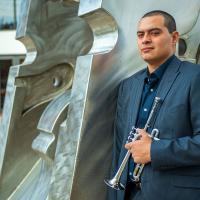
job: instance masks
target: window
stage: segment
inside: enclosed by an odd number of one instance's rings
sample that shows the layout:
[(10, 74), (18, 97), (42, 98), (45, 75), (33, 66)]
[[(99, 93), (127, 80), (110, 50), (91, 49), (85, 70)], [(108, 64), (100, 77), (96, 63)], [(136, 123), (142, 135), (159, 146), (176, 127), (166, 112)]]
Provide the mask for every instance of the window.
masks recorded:
[(1, 96), (0, 103), (1, 101), (0, 110), (0, 114), (2, 111), (3, 105), (5, 96), (6, 88), (7, 81), (9, 69), (12, 63), (12, 60), (0, 60), (0, 81), (1, 79), (0, 84), (1, 82), (0, 87), (0, 91), (1, 93), (0, 98)]
[(8, 56), (0, 56), (0, 120), (1, 118), (3, 107), (6, 91), (7, 80), (8, 78), (9, 71), (11, 66), (17, 65), (23, 62), (24, 60), (24, 55), (17, 55), (13, 56), (12, 55)]
[(16, 29), (18, 14), (19, 16), (20, 4), (22, 0), (0, 0), (0, 30), (9, 30)]

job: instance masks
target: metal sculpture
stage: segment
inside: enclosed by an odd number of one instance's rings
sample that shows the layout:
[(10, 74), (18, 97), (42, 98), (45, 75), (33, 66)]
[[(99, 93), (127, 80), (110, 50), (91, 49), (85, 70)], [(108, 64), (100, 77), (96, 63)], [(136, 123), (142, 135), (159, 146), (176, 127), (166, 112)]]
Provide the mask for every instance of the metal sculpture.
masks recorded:
[(79, 200), (106, 199), (106, 187), (103, 180), (108, 177), (111, 161), (112, 137), (112, 124), (115, 112), (116, 88), (121, 79), (125, 78), (145, 65), (138, 56), (136, 42), (136, 31), (138, 19), (147, 11), (161, 9), (171, 13), (176, 19), (182, 39), (177, 54), (184, 59), (194, 62), (200, 62), (200, 39), (199, 35), (200, 27), (200, 4), (199, 0), (184, 1), (180, 2), (172, 0), (161, 2), (154, 0), (148, 2), (143, 0), (139, 2), (130, 0), (125, 1), (119, 0), (51, 0), (28, 0), (22, 1), (20, 18), (16, 37), (25, 45), (27, 52), (25, 62), (20, 65), (11, 67), (8, 80), (2, 120), (0, 124), (0, 199), (19, 200)]

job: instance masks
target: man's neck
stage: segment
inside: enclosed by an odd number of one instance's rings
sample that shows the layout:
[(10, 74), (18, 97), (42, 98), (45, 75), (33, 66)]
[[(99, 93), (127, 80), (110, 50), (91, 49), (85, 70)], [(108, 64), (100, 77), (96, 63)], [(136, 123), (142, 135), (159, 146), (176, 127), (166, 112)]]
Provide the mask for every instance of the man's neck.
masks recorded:
[(158, 67), (159, 69), (159, 66), (166, 62), (166, 61), (174, 54), (170, 55), (166, 58), (164, 60), (150, 63), (148, 63), (147, 68), (148, 66), (148, 70), (150, 74), (154, 72)]

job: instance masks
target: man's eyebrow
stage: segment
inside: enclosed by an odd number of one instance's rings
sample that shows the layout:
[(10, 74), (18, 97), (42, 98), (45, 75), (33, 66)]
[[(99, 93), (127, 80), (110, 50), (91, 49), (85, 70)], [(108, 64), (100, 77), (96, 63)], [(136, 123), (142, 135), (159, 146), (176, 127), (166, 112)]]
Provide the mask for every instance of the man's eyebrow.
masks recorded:
[(156, 30), (161, 31), (161, 29), (156, 27), (157, 28), (153, 28), (146, 30), (141, 30), (137, 31), (137, 35), (139, 33), (143, 33), (147, 31), (148, 32), (150, 32)]

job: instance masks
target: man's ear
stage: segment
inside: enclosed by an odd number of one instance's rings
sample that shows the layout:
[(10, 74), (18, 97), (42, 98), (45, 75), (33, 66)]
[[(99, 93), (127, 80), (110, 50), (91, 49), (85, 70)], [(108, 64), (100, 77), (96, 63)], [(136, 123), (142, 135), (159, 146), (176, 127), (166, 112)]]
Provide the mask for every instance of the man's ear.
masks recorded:
[(178, 43), (179, 37), (179, 32), (175, 31), (172, 33), (172, 41), (176, 46), (177, 41)]

